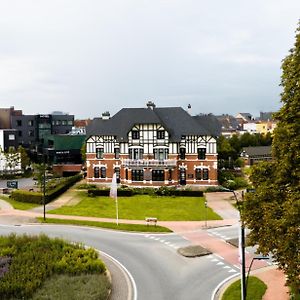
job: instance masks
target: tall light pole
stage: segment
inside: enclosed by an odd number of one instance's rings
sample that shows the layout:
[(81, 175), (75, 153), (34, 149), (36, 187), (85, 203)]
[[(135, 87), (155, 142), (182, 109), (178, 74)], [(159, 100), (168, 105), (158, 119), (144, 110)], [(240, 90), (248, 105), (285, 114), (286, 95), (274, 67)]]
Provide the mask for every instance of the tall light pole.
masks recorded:
[(266, 260), (270, 258), (271, 257), (265, 256), (259, 256), (257, 257), (253, 257), (251, 261), (250, 266), (249, 266), (246, 278), (246, 291), (247, 289), (249, 276), (250, 274), (251, 268), (253, 264), (254, 260)]
[(45, 161), (45, 157), (43, 154), (43, 218), (45, 222), (46, 218), (46, 207), (45, 209), (46, 203), (46, 168)]
[[(246, 281), (246, 275), (245, 256), (245, 228), (244, 223), (241, 217), (241, 208), (240, 206), (243, 202), (238, 200), (238, 199), (235, 191), (230, 189), (224, 188), (222, 189), (225, 191), (232, 192), (235, 198), (236, 203), (239, 211), (239, 215), (241, 228), (240, 229), (240, 243), (239, 243), (241, 266), (241, 298), (242, 300), (246, 300), (246, 288), (247, 290)], [(244, 200), (244, 193), (242, 190), (242, 200)]]

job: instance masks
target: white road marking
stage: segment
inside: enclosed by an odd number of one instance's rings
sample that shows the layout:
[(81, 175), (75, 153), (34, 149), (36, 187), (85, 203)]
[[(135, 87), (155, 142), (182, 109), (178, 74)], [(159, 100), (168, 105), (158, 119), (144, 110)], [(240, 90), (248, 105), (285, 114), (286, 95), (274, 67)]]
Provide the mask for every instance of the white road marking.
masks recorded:
[(224, 265), (224, 263), (222, 262), (218, 262), (217, 265)]
[(236, 273), (237, 271), (233, 269), (232, 269), (227, 272), (229, 273)]

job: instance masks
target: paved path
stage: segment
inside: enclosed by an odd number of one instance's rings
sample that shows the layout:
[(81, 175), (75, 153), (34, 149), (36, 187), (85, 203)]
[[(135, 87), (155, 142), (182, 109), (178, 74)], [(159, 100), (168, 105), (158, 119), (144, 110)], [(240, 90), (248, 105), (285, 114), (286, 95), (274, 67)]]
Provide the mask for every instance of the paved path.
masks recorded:
[[(160, 221), (159, 225), (167, 227), (186, 238), (194, 244), (198, 244), (210, 250), (221, 257), (232, 265), (239, 266), (238, 255), (238, 249), (228, 244), (224, 241), (218, 238), (212, 236), (204, 229), (213, 227), (228, 226), (238, 223), (239, 217), (238, 211), (231, 205), (231, 199), (232, 193), (207, 193), (206, 196), (209, 206), (223, 218), (223, 220), (207, 221), (196, 221), (180, 222)], [(288, 289), (284, 286), (285, 278), (282, 272), (267, 267), (266, 263), (262, 261), (255, 261), (252, 268), (253, 271), (260, 270), (257, 276), (263, 280), (269, 286), (263, 300), (288, 300)], [(0, 200), (0, 222), (7, 224), (19, 224), (33, 222), (36, 216), (42, 217), (43, 207), (38, 207), (29, 211), (14, 210)], [(71, 190), (64, 194), (55, 201), (46, 205), (46, 211), (62, 206), (74, 201)], [(47, 214), (47, 217), (52, 217), (63, 219), (67, 219), (86, 220), (104, 222), (115, 222), (115, 219), (59, 215), (53, 215)], [(120, 223), (145, 224), (145, 221), (139, 220), (119, 220)], [(246, 266), (249, 266), (252, 256), (247, 254), (246, 261)]]

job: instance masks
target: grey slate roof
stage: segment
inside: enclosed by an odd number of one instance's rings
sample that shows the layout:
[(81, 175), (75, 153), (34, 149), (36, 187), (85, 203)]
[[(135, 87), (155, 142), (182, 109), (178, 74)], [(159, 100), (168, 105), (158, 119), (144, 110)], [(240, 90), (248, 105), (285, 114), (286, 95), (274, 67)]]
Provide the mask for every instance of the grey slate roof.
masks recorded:
[(250, 147), (244, 147), (242, 150), (242, 156), (248, 155), (249, 157), (260, 156), (271, 156), (272, 147), (270, 146), (254, 146)]
[(216, 116), (221, 125), (222, 131), (235, 131), (241, 129), (240, 125), (236, 118), (231, 115), (226, 114), (225, 116), (225, 114), (223, 115)]
[(87, 128), (87, 137), (94, 135), (115, 135), (120, 140), (126, 141), (128, 137), (128, 133), (135, 124), (160, 124), (166, 128), (170, 135), (170, 140), (175, 142), (180, 141), (182, 135), (207, 135), (218, 136), (220, 133), (217, 120), (212, 116), (203, 116), (191, 117), (186, 111), (180, 107), (166, 107), (158, 108), (124, 108), (122, 109), (110, 119), (106, 120), (99, 118), (95, 118)]

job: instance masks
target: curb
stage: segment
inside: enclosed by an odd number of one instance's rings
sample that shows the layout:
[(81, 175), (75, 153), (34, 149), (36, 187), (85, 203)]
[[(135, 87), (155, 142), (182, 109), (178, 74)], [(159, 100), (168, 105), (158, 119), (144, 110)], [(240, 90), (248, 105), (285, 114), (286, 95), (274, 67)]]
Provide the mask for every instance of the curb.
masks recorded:
[(212, 294), (211, 300), (219, 300), (222, 295), (224, 291), (224, 288), (231, 282), (233, 282), (236, 277), (240, 276), (239, 272), (238, 274), (234, 274), (225, 279), (221, 282), (218, 285), (215, 289)]

